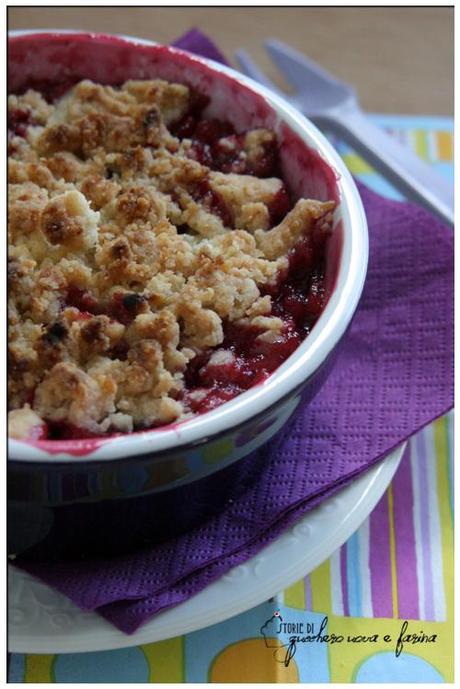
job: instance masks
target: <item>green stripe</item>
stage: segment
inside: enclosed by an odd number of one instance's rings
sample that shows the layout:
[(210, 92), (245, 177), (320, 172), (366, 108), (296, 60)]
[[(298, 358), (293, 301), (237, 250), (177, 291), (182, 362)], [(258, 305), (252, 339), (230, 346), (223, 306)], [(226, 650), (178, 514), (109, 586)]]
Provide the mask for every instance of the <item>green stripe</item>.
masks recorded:
[(415, 149), (417, 155), (426, 161), (429, 161), (429, 152), (427, 136), (427, 132), (423, 130), (415, 130), (413, 134), (414, 135)]
[(444, 417), (445, 431), (447, 444), (448, 476), (449, 500), (452, 525), (454, 524), (454, 492), (453, 488), (454, 482), (453, 449), (453, 414), (451, 413)]
[(342, 156), (345, 163), (349, 169), (351, 173), (356, 175), (374, 173), (373, 168), (364, 161), (361, 157), (356, 154), (351, 153), (347, 153)]

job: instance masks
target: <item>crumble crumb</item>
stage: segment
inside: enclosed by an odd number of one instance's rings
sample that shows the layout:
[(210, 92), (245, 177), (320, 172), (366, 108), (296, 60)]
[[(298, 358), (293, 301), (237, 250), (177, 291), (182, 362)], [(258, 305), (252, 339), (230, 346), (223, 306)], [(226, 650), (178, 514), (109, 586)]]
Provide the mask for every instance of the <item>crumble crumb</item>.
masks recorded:
[(25, 405), (23, 408), (10, 411), (8, 417), (8, 433), (11, 437), (22, 440), (30, 438), (38, 428), (39, 429), (45, 425), (43, 419), (31, 409), (29, 405)]
[(289, 251), (318, 224), (330, 230), (335, 203), (301, 199), (273, 226), (273, 206), (286, 187), (278, 176), (256, 175), (267, 170), (265, 156), (277, 144), (274, 132), (261, 128), (220, 139), (220, 155), (232, 155), (238, 149), (234, 170), (226, 173), (210, 167), (208, 159), (198, 156), (192, 140), (172, 134), (190, 111), (193, 95), (188, 87), (160, 80), (128, 81), (118, 88), (83, 80), (52, 105), (36, 90), (9, 97), (9, 286), (9, 355), (10, 435), (16, 438), (29, 438), (34, 428), (57, 422), (85, 433), (129, 432), (189, 417), (193, 412), (188, 402), (202, 402), (207, 392), (199, 387), (185, 396), (187, 365), (213, 347), (207, 366), (230, 366), (235, 356), (224, 344), (226, 324), (255, 329), (261, 342), (278, 341), (286, 324), (273, 311), (273, 298), (264, 292), (287, 271)]

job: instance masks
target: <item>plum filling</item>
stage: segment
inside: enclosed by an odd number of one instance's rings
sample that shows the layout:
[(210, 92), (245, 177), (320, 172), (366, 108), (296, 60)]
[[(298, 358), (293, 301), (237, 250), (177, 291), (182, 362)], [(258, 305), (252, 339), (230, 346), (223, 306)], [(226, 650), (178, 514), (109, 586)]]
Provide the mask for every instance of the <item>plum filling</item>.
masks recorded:
[(212, 189), (208, 181), (206, 179), (199, 182), (196, 186), (192, 194), (194, 200), (201, 203), (210, 212), (220, 217), (225, 227), (231, 227), (233, 220), (230, 210), (219, 193)]
[(171, 130), (172, 134), (180, 139), (190, 139), (192, 143), (188, 154), (191, 158), (213, 170), (225, 173), (248, 174), (263, 178), (280, 176), (278, 150), (275, 139), (261, 143), (261, 149), (257, 156), (248, 157), (245, 148), (246, 137), (245, 133), (237, 133), (230, 122), (213, 119), (201, 119), (202, 109), (195, 108), (193, 112), (189, 111), (181, 120), (172, 126)]
[(324, 252), (327, 235), (319, 232), (309, 240), (304, 237), (289, 254), (289, 267), (286, 275), (281, 276), (277, 284), (265, 289), (265, 293), (272, 296), (273, 303), (272, 314), (282, 319), (284, 326), (273, 341), (265, 341), (260, 338), (261, 330), (228, 322), (224, 324), (224, 341), (221, 348), (230, 354), (224, 362), (212, 363), (213, 350), (201, 353), (190, 362), (185, 375), (186, 387), (185, 400), (195, 413), (206, 412), (235, 397), (242, 392), (263, 381), (288, 358), (311, 331), (325, 306), (326, 296), (324, 277)]
[(146, 300), (143, 296), (136, 293), (114, 293), (112, 296), (112, 301), (107, 308), (107, 315), (116, 320), (124, 325), (128, 325), (135, 319)]
[(77, 440), (85, 438), (93, 438), (100, 437), (101, 433), (92, 433), (87, 429), (83, 429), (72, 424), (53, 421), (47, 421), (47, 429), (46, 436), (42, 436), (41, 438), (34, 438), (34, 440)]
[(48, 103), (52, 103), (60, 98), (64, 95), (82, 79), (79, 77), (75, 77), (59, 82), (53, 82), (52, 80), (42, 79), (30, 79), (27, 83), (21, 90), (17, 92), (19, 94), (28, 90), (31, 89), (39, 92)]
[(73, 285), (71, 285), (67, 293), (65, 300), (66, 306), (73, 307), (79, 310), (83, 314), (87, 314), (88, 317), (102, 313), (99, 303), (87, 290), (84, 290)]
[(145, 297), (136, 293), (128, 293), (116, 292), (112, 294), (111, 300), (106, 303), (101, 303), (87, 291), (72, 285), (68, 291), (65, 300), (65, 306), (77, 308), (82, 318), (89, 318), (95, 315), (106, 315), (124, 325), (128, 325), (133, 321), (140, 311), (141, 306), (146, 302)]
[(8, 112), (8, 130), (12, 135), (17, 136), (24, 138), (27, 132), (27, 128), (34, 123), (31, 117), (31, 113), (24, 109), (17, 108), (15, 110)]
[[(229, 123), (225, 128), (213, 127), (213, 120), (197, 122), (197, 127), (189, 137), (192, 142), (189, 152), (190, 157), (213, 170), (225, 173), (247, 174), (262, 178), (275, 177), (280, 177), (277, 147), (275, 141), (269, 141), (262, 144), (260, 153), (254, 157), (248, 157), (245, 148), (245, 134), (236, 134)], [(226, 131), (231, 131), (224, 136), (220, 135)]]
[(289, 211), (291, 208), (291, 202), (286, 187), (283, 185), (275, 195), (269, 207), (271, 226), (278, 224)]

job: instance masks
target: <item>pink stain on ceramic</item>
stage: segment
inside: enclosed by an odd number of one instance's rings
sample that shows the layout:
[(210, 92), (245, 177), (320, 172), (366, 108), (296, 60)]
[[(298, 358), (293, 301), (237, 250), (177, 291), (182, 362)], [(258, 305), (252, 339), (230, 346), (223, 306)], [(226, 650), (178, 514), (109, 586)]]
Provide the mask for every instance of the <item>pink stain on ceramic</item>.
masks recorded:
[(50, 455), (54, 455), (62, 453), (78, 457), (92, 454), (94, 452), (103, 445), (114, 440), (114, 436), (106, 437), (87, 438), (72, 440), (54, 440), (24, 441), (43, 451)]
[(285, 123), (281, 123), (278, 132), (280, 154), (283, 176), (291, 191), (296, 198), (314, 198), (322, 201), (333, 200), (340, 203), (340, 195), (338, 186), (339, 174), (318, 152), (308, 147), (301, 138), (288, 127)]

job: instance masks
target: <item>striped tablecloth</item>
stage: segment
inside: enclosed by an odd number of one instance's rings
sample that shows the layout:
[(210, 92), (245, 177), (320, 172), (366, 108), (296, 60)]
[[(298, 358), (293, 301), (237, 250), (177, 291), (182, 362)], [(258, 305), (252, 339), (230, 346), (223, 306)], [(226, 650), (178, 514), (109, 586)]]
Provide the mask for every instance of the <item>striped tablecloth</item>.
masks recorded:
[[(453, 415), (449, 414), (433, 423), (412, 439), (391, 485), (371, 515), (348, 541), (317, 569), (273, 599), (241, 615), (209, 628), (162, 642), (117, 651), (58, 655), (12, 655), (10, 659), (9, 682), (263, 682), (453, 682)], [(453, 174), (453, 125), (450, 119), (374, 115), (375, 121), (411, 147), (450, 180)], [(276, 650), (267, 647), (259, 631), (266, 621), (272, 620), (276, 610), (285, 622), (313, 624), (316, 634), (324, 618), (328, 616), (327, 633), (345, 637), (345, 643), (298, 643), (295, 655), (287, 666), (276, 659)], [(381, 194), (399, 198), (398, 194), (361, 159), (339, 142), (335, 142), (352, 173)], [(398, 658), (394, 651), (405, 619), (409, 624), (404, 634), (415, 634), (419, 640), (415, 643), (406, 642)], [(290, 633), (280, 635), (281, 643), (287, 643)], [(358, 635), (368, 637), (366, 643), (357, 639)], [(357, 638), (349, 643), (348, 636)]]

